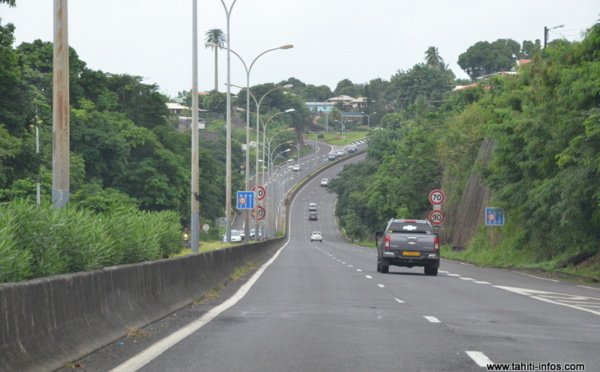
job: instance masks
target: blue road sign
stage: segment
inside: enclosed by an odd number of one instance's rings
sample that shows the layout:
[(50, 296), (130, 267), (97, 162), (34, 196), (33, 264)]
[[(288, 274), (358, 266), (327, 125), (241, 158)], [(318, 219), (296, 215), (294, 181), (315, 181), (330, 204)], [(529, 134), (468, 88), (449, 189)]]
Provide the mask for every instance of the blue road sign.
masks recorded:
[(485, 208), (485, 225), (490, 226), (503, 226), (504, 224), (504, 213), (503, 209), (499, 208)]
[(251, 191), (238, 191), (237, 194), (237, 204), (236, 208), (239, 209), (251, 209), (255, 208), (255, 192)]

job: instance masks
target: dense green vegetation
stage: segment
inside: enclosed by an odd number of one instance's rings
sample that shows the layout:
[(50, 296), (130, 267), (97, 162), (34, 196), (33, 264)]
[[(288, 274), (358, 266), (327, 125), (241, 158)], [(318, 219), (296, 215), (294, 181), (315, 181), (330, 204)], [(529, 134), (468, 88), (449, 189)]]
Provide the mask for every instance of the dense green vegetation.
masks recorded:
[[(338, 193), (337, 212), (346, 231), (363, 240), (391, 217), (426, 217), (431, 208), (428, 198), (429, 190), (444, 188), (448, 199), (446, 214), (448, 218), (456, 218), (458, 204), (469, 196), (462, 194), (471, 176), (476, 175), (491, 192), (491, 204), (505, 209), (508, 224), (502, 229), (481, 227), (463, 252), (454, 256), (465, 259), (480, 258), (480, 262), (490, 265), (515, 265), (524, 263), (549, 268), (563, 268), (572, 267), (599, 252), (600, 228), (600, 130), (600, 25), (596, 24), (581, 43), (556, 42), (534, 56), (531, 62), (520, 67), (517, 74), (499, 75), (480, 81), (479, 86), (443, 95), (442, 101), (423, 94), (395, 106), (400, 109), (381, 118), (381, 129), (371, 132), (368, 162), (346, 167), (340, 177), (330, 182), (330, 189)], [(428, 66), (418, 65), (398, 81), (407, 81), (427, 70)], [(492, 153), (486, 157), (478, 151), (485, 138), (495, 143)]]
[(105, 211), (100, 213), (71, 206), (59, 209), (51, 208), (48, 202), (38, 206), (32, 201), (18, 199), (0, 206), (0, 277), (0, 283), (13, 282), (52, 275), (93, 270), (120, 264), (135, 263), (167, 257), (181, 250), (181, 233), (178, 214), (172, 211), (152, 212), (139, 211), (135, 208), (114, 205)]

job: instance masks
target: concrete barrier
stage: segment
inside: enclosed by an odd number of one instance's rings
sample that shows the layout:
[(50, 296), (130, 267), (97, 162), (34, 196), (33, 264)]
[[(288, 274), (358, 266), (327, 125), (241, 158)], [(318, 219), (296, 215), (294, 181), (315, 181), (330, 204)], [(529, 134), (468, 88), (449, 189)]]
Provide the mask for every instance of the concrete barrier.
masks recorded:
[[(127, 335), (129, 328), (142, 328), (190, 304), (208, 291), (227, 281), (236, 268), (242, 267), (248, 263), (262, 263), (283, 245), (286, 238), (278, 238), (250, 244), (245, 244), (192, 255), (138, 264), (117, 266), (95, 271), (49, 277), (14, 284), (0, 284), (0, 372), (22, 372), (53, 371), (63, 367), (65, 363), (79, 359)], [(286, 195), (286, 206), (294, 198), (301, 186), (338, 162), (334, 161), (312, 172)], [(362, 151), (345, 157), (358, 156)]]
[(284, 238), (252, 243), (186, 256), (138, 264), (117, 266), (95, 271), (49, 277), (18, 283), (0, 285), (0, 371), (52, 371), (63, 367), (66, 362), (76, 360), (105, 346), (126, 335), (129, 328), (141, 328), (170, 314), (188, 305), (211, 289), (227, 281), (236, 268), (242, 267), (251, 262), (258, 263), (268, 258), (284, 244)]

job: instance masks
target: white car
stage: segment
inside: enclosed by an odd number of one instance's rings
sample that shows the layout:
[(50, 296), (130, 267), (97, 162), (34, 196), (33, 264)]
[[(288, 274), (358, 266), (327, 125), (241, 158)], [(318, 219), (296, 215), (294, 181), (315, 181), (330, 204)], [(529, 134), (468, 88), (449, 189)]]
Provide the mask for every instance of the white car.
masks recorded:
[(294, 165), (292, 168), (293, 171), (300, 171), (300, 166), (298, 165)]
[[(241, 242), (243, 239), (241, 232), (237, 230), (231, 230), (231, 242)], [(226, 240), (226, 235), (223, 235), (222, 240), (225, 244)]]
[(323, 240), (321, 232), (317, 231), (313, 231), (311, 234), (311, 242), (316, 241), (322, 242)]
[(327, 187), (328, 185), (329, 179), (327, 178), (323, 178), (321, 181), (320, 185), (324, 187)]

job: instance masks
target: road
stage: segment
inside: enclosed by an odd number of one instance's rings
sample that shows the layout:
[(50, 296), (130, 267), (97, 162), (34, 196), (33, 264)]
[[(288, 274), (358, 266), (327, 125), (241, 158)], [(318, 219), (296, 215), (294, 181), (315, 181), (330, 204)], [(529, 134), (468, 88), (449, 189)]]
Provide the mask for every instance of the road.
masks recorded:
[[(136, 344), (128, 339), (122, 340), (123, 348), (116, 344), (82, 362), (88, 371), (262, 371), (486, 371), (486, 363), (520, 363), (511, 370), (539, 370), (540, 364), (551, 363), (546, 370), (562, 370), (579, 362), (588, 371), (600, 371), (600, 285), (582, 284), (532, 275), (526, 272), (484, 268), (443, 260), (438, 277), (424, 276), (422, 269), (390, 267), (390, 274), (376, 273), (376, 249), (344, 243), (339, 235), (334, 216), (335, 195), (319, 185), (320, 176), (303, 187), (291, 206), (289, 240), (273, 259), (253, 273), (252, 277), (217, 305), (199, 311), (177, 327), (172, 317), (166, 319), (168, 332), (161, 331), (160, 323), (149, 328), (153, 336)], [(308, 221), (307, 207), (309, 202), (317, 202), (319, 214), (318, 221)], [(320, 229), (325, 237), (323, 242), (310, 242), (309, 233)], [(323, 177), (334, 178), (342, 164), (325, 171)]]

